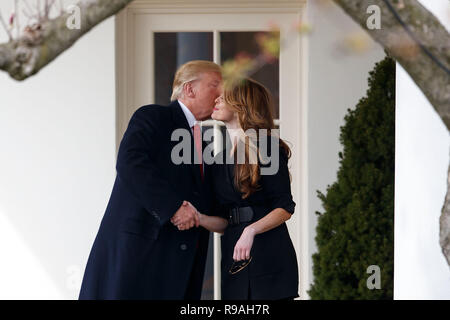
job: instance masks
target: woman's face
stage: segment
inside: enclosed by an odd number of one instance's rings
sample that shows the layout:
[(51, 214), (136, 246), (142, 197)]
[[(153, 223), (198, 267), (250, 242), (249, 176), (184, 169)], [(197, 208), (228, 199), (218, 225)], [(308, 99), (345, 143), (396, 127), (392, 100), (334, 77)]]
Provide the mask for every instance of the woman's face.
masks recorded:
[(236, 114), (231, 108), (223, 99), (223, 94), (221, 94), (215, 101), (215, 105), (211, 117), (212, 119), (225, 122), (225, 123), (230, 122), (236, 119)]

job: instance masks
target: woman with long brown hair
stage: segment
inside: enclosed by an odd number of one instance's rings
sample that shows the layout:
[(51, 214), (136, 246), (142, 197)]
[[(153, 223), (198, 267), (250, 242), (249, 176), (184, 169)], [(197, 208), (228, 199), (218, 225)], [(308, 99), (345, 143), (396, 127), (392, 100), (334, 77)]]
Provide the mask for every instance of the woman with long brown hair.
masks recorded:
[[(222, 299), (292, 299), (298, 296), (298, 271), (296, 255), (285, 223), (294, 212), (295, 204), (292, 199), (288, 166), (290, 150), (286, 143), (273, 134), (275, 127), (271, 111), (271, 98), (269, 92), (263, 85), (252, 79), (244, 79), (238, 83), (225, 88), (223, 94), (217, 99), (212, 118), (225, 123), (231, 146), (218, 154), (212, 167), (213, 190), (216, 204), (215, 211), (208, 215), (199, 213), (200, 225), (211, 231), (223, 233), (221, 241), (222, 255)], [(264, 158), (264, 154), (268, 155), (269, 159)], [(267, 132), (267, 138), (262, 137)], [(276, 170), (269, 171), (274, 166)]]

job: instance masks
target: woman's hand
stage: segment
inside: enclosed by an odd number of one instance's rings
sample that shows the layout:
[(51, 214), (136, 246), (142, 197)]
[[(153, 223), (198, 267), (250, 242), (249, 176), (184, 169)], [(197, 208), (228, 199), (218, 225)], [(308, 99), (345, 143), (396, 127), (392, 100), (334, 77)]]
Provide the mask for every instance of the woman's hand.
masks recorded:
[(255, 234), (255, 230), (250, 226), (247, 226), (244, 230), (241, 236), (237, 242), (234, 249), (233, 258), (236, 261), (244, 260), (248, 260), (250, 258), (250, 254), (254, 239)]

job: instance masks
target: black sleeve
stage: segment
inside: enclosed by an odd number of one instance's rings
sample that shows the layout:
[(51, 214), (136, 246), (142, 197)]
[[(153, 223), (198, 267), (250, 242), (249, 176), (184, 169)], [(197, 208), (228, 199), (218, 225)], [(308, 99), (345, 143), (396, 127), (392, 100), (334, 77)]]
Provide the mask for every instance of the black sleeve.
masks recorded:
[(212, 214), (213, 216), (217, 216), (226, 219), (227, 221), (229, 217), (229, 213), (228, 210), (221, 205), (216, 201), (214, 201)]
[[(291, 192), (290, 179), (288, 167), (288, 158), (284, 149), (280, 146), (279, 151), (279, 166), (274, 175), (265, 175), (261, 174), (261, 182), (262, 190), (272, 211), (277, 208), (282, 208), (293, 215), (296, 203), (293, 200)], [(262, 164), (261, 163), (261, 167), (270, 166)]]
[[(219, 193), (220, 191), (216, 189), (219, 187), (215, 182), (216, 181), (212, 181), (211, 184), (211, 192), (212, 194), (211, 199), (212, 203), (211, 208), (212, 206), (212, 212), (208, 215), (221, 217), (228, 220), (229, 216), (229, 213), (225, 206), (221, 205), (218, 199)], [(222, 170), (226, 167), (220, 164), (214, 163), (211, 166), (211, 173), (213, 177), (212, 179), (216, 178), (216, 180), (219, 173), (218, 170)], [(220, 153), (216, 156), (216, 157), (220, 156)]]
[(119, 179), (124, 183), (135, 196), (142, 206), (154, 217), (159, 221), (160, 225), (168, 222), (182, 204), (183, 200), (172, 189), (167, 180), (162, 177), (160, 173), (161, 169), (155, 166), (155, 158), (160, 148), (160, 143), (166, 143), (157, 134), (162, 131), (157, 126), (158, 119), (151, 119), (155, 112), (150, 112), (150, 107), (141, 107), (133, 114), (123, 138), (120, 144), (116, 168)]

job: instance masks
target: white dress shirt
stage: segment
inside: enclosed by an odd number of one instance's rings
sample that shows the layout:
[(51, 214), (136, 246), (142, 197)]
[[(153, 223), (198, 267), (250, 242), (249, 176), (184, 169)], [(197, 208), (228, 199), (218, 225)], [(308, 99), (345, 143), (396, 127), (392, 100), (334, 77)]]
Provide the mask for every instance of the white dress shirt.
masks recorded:
[(181, 107), (184, 113), (190, 128), (192, 133), (193, 133), (193, 128), (192, 128), (197, 122), (196, 118), (195, 117), (186, 105), (185, 105), (179, 100), (177, 100)]
[[(194, 135), (193, 128), (193, 127), (197, 122), (199, 123), (200, 131), (201, 129), (200, 122), (198, 122), (195, 117), (189, 109), (179, 100), (177, 100), (181, 107), (183, 111), (188, 122), (189, 126), (191, 130), (192, 135)], [(202, 171), (204, 172), (204, 167)]]

